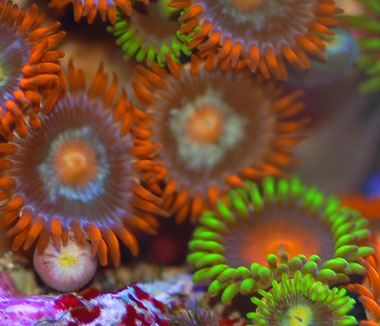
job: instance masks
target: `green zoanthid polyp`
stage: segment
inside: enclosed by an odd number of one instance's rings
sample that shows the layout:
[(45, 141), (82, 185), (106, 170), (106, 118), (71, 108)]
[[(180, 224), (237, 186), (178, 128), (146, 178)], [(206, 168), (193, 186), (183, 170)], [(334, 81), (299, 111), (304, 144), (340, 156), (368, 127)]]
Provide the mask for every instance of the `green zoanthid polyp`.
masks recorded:
[(251, 302), (257, 306), (256, 311), (248, 313), (247, 316), (251, 321), (252, 326), (256, 325), (265, 326), (346, 326), (357, 325), (356, 318), (347, 314), (353, 309), (355, 303), (355, 299), (348, 297), (346, 289), (330, 288), (328, 285), (314, 279), (310, 274), (304, 275), (298, 270), (293, 278), (289, 278), (288, 274), (284, 273), (281, 277), (281, 281), (274, 280), (271, 287), (268, 291), (260, 289), (259, 293), (263, 298), (252, 297)]
[(190, 55), (192, 52), (186, 47), (190, 37), (184, 35), (179, 31), (181, 24), (176, 20), (179, 14), (178, 10), (167, 7), (168, 0), (158, 0), (151, 2), (148, 7), (140, 3), (134, 3), (135, 12), (130, 18), (120, 11), (117, 12), (116, 20), (116, 24), (109, 27), (108, 31), (112, 33), (117, 37), (116, 44), (120, 46), (125, 53), (124, 59), (128, 60), (135, 57), (138, 62), (142, 62), (146, 60), (148, 66), (152, 66), (155, 61), (164, 68), (167, 60), (166, 56), (170, 55), (173, 60), (179, 62), (180, 55)]
[(374, 252), (372, 248), (360, 245), (368, 236), (367, 222), (358, 212), (340, 208), (339, 201), (336, 197), (326, 197), (316, 189), (305, 187), (295, 176), (289, 180), (285, 179), (268, 177), (263, 180), (261, 188), (255, 183), (246, 181), (245, 186), (232, 189), (225, 198), (219, 201), (214, 211), (206, 211), (199, 220), (200, 224), (195, 230), (189, 246), (192, 251), (188, 257), (188, 261), (199, 269), (194, 275), (194, 282), (210, 281), (209, 292), (214, 295), (222, 292), (222, 301), (230, 302), (237, 293), (248, 294), (267, 287), (273, 280), (277, 280), (283, 272), (288, 272), (291, 277), (298, 269), (305, 273), (310, 273), (318, 280), (331, 284), (348, 281), (348, 274), (360, 274), (365, 272), (364, 268), (357, 263), (358, 258), (367, 256)]
[(359, 88), (360, 91), (365, 93), (375, 91), (380, 89), (380, 0), (357, 0), (357, 2), (363, 5), (365, 9), (363, 13), (352, 15), (343, 15), (341, 18), (343, 22), (347, 23), (350, 27), (355, 29), (358, 35), (358, 40), (357, 38), (360, 54), (357, 63), (358, 67), (366, 72), (369, 78), (361, 84)]

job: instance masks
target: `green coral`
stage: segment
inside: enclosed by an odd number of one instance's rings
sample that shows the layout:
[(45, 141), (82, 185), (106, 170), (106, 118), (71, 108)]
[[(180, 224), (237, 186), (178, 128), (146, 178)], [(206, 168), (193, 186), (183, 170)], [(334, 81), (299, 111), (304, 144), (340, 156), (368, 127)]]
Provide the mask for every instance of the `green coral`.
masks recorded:
[[(131, 17), (127, 17), (118, 9), (116, 23), (106, 29), (117, 37), (116, 44), (120, 46), (125, 53), (124, 59), (128, 60), (135, 57), (138, 62), (146, 61), (147, 65), (151, 67), (155, 61), (162, 67), (166, 66), (166, 57), (168, 53), (175, 62), (179, 62), (182, 54), (190, 57), (192, 53), (186, 45), (189, 41), (189, 37), (182, 34), (179, 30), (181, 25), (175, 19), (175, 24), (178, 24), (178, 29), (171, 35), (166, 35), (162, 40), (154, 34), (154, 30), (161, 28), (163, 26), (168, 26), (173, 23), (171, 16), (177, 13), (167, 6), (167, 0), (159, 0), (155, 3), (151, 3), (144, 12), (135, 11)], [(149, 27), (151, 31), (145, 31), (143, 27), (139, 25), (139, 19), (146, 19), (153, 11), (156, 18), (152, 20), (153, 26)], [(157, 28), (154, 28), (155, 24), (157, 24)]]
[(294, 326), (310, 326), (314, 325), (345, 326), (357, 325), (357, 321), (354, 317), (346, 314), (354, 308), (355, 300), (349, 297), (345, 289), (339, 289), (335, 287), (330, 289), (328, 285), (314, 279), (310, 274), (304, 275), (298, 270), (290, 280), (288, 274), (284, 273), (281, 277), (281, 282), (274, 280), (272, 283), (272, 288), (268, 291), (260, 289), (258, 292), (263, 298), (252, 297), (251, 302), (257, 306), (256, 312), (247, 313), (247, 317), (251, 319), (252, 325), (246, 326), (267, 326), (271, 325)]
[[(366, 271), (357, 261), (359, 257), (367, 256), (373, 253), (373, 248), (358, 245), (368, 236), (367, 221), (356, 212), (340, 208), (338, 199), (334, 197), (326, 198), (314, 188), (307, 188), (295, 177), (290, 180), (282, 179), (275, 180), (269, 177), (263, 180), (262, 192), (255, 183), (247, 181), (246, 188), (235, 188), (228, 193), (226, 199), (219, 201), (214, 211), (206, 211), (199, 220), (200, 226), (196, 228), (189, 246), (192, 252), (187, 257), (187, 261), (199, 269), (193, 276), (194, 282), (199, 283), (206, 281), (211, 281), (208, 290), (210, 294), (215, 295), (222, 293), (222, 302), (229, 303), (237, 293), (246, 294), (255, 292), (259, 289), (269, 286), (273, 280), (278, 280), (283, 273), (287, 273), (291, 276), (300, 270), (305, 274), (310, 273), (318, 280), (327, 282), (331, 284), (348, 281), (347, 274), (362, 274)], [(233, 226), (237, 226), (245, 220), (258, 218), (259, 213), (262, 218), (273, 203), (277, 203), (280, 211), (288, 210), (292, 207), (299, 207), (311, 213), (325, 224), (331, 233), (335, 246), (335, 251), (332, 258), (322, 261), (318, 255), (313, 255), (307, 259), (302, 253), (289, 259), (288, 254), (284, 252), (278, 257), (274, 254), (268, 254), (266, 267), (253, 261), (251, 265), (238, 267), (230, 265), (226, 257), (225, 240), (229, 236), (228, 231)]]
[(356, 0), (363, 5), (368, 13), (366, 13), (355, 15), (344, 15), (341, 17), (342, 21), (346, 23), (351, 27), (358, 30), (362, 35), (358, 37), (358, 43), (361, 54), (358, 60), (358, 67), (366, 71), (369, 78), (361, 84), (359, 90), (364, 93), (374, 91), (380, 89), (380, 0)]

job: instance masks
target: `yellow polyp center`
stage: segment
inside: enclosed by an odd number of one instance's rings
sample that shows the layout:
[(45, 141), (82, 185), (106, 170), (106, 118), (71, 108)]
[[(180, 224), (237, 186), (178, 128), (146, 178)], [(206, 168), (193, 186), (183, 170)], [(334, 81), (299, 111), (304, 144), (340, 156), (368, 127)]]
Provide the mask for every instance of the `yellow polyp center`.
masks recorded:
[(243, 260), (249, 265), (253, 262), (256, 262), (265, 265), (269, 254), (274, 254), (279, 256), (283, 253), (287, 253), (291, 259), (292, 258), (300, 254), (310, 257), (311, 255), (320, 253), (321, 244), (319, 239), (309, 230), (301, 225), (294, 224), (290, 226), (285, 221), (276, 221), (273, 223), (259, 225), (245, 236), (243, 244), (244, 249), (242, 253)]
[(231, 4), (235, 6), (237, 8), (243, 11), (247, 11), (248, 12), (253, 11), (264, 1), (262, 0), (230, 0)]
[(281, 326), (308, 326), (312, 325), (313, 321), (313, 315), (312, 311), (309, 307), (302, 305), (298, 305), (289, 309), (286, 320), (285, 319)]
[(191, 142), (204, 145), (215, 143), (219, 138), (223, 132), (224, 126), (224, 117), (222, 112), (216, 108), (212, 106), (203, 106), (198, 109), (190, 118), (187, 123), (186, 129), (187, 137)]
[(58, 148), (55, 154), (54, 161), (55, 169), (61, 181), (70, 186), (85, 186), (95, 178), (97, 173), (97, 161), (94, 149), (86, 142), (78, 140), (71, 140), (66, 142)]
[(60, 266), (71, 266), (77, 264), (78, 260), (78, 259), (75, 255), (69, 254), (63, 255), (64, 256), (59, 259)]

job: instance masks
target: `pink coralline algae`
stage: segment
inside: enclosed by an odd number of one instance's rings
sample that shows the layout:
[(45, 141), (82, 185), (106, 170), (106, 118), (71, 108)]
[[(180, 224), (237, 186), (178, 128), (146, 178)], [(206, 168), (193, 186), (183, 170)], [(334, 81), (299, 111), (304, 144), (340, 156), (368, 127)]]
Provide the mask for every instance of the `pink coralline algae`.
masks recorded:
[[(101, 326), (169, 326), (169, 323), (165, 317), (165, 308), (163, 303), (155, 299), (148, 293), (142, 290), (139, 284), (133, 284), (116, 292), (106, 293), (101, 293), (94, 289), (87, 290), (79, 296), (72, 294), (65, 294), (59, 297), (37, 296), (24, 297), (16, 294), (15, 290), (4, 289), (0, 289), (0, 326)], [(6, 276), (0, 275), (0, 278), (5, 280)]]

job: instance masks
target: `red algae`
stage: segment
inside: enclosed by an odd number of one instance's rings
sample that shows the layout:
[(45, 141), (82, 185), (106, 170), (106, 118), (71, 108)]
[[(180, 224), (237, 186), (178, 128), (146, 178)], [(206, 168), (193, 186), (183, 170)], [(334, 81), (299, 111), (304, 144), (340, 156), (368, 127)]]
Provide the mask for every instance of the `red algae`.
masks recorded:
[[(58, 325), (79, 326), (86, 325), (91, 326), (100, 325), (104, 326), (114, 324), (121, 326), (150, 326), (154, 325), (159, 326), (170, 326), (165, 314), (164, 304), (158, 301), (151, 295), (140, 288), (139, 284), (134, 284), (113, 293), (101, 293), (96, 290), (87, 290), (82, 294), (78, 295), (72, 294), (65, 294), (59, 297), (36, 296), (24, 297), (21, 296), (15, 297), (13, 291), (5, 290), (4, 284), (1, 285), (3, 291), (0, 292), (0, 325), (5, 326), (46, 325)], [(3, 283), (4, 279), (2, 276), (0, 280)]]

